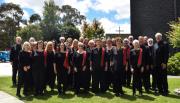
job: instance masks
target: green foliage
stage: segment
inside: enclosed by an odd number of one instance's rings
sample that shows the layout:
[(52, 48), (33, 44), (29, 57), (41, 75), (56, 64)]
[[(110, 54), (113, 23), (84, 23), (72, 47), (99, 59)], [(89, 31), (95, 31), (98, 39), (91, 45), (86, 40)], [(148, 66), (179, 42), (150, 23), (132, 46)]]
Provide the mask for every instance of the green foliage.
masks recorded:
[(41, 20), (41, 18), (39, 14), (32, 14), (30, 17), (29, 23), (40, 22)]
[(175, 75), (180, 75), (180, 52), (175, 54), (173, 54), (175, 55), (170, 57), (172, 58), (169, 58), (168, 65), (168, 74)]
[(10, 39), (8, 37), (7, 33), (3, 32), (0, 32), (0, 51), (1, 51), (5, 50), (8, 46), (8, 42), (5, 41), (10, 41)]
[(167, 37), (168, 37), (170, 42), (173, 46), (174, 47), (180, 48), (180, 18), (176, 21), (174, 21), (169, 24), (171, 29), (171, 31), (169, 31)]
[(33, 37), (37, 40), (42, 40), (43, 38), (43, 34), (40, 26), (37, 24), (33, 25), (32, 23), (32, 25), (28, 25), (20, 30), (18, 32), (17, 30), (17, 35), (22, 37), (23, 39), (23, 41), (28, 41), (30, 37)]
[(89, 24), (86, 22), (84, 22), (82, 30), (82, 32), (85, 38), (86, 37), (90, 39), (95, 38), (100, 38), (104, 37), (104, 29), (101, 25), (101, 24), (98, 20), (94, 19), (92, 23), (93, 24)]

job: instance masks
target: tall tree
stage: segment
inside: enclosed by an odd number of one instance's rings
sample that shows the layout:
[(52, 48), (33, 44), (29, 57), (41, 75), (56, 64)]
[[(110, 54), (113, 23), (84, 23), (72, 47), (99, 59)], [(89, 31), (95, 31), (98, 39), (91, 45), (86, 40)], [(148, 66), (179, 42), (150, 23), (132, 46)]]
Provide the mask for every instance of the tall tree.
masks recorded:
[(68, 23), (66, 24), (71, 23), (75, 25), (79, 25), (82, 24), (83, 21), (87, 19), (86, 18), (83, 14), (82, 16), (79, 11), (75, 8), (73, 8), (69, 5), (63, 5), (60, 9), (61, 15), (60, 13), (61, 17), (61, 23)]
[(42, 31), (43, 29), (44, 39), (46, 40), (50, 40), (58, 38), (57, 37), (58, 32), (59, 34), (58, 27), (60, 18), (59, 15), (59, 6), (55, 5), (55, 4), (54, 0), (48, 0), (50, 1), (45, 1), (44, 4), (45, 4), (44, 7), (43, 15), (43, 19), (41, 23)]
[(20, 6), (12, 3), (2, 3), (0, 6), (0, 22), (1, 26), (0, 24), (1, 28), (0, 26), (1, 30), (0, 31), (4, 31), (5, 33), (6, 34), (7, 34), (11, 41), (8, 42), (9, 46), (12, 45), (13, 42), (12, 41), (15, 35), (16, 35), (16, 32), (19, 28), (20, 30), (20, 24), (21, 22), (24, 23), (24, 20), (22, 19), (23, 13), (24, 15), (22, 8), (21, 10)]
[(39, 14), (33, 14), (30, 16), (29, 23), (33, 23), (38, 22), (38, 24), (41, 20), (41, 18)]

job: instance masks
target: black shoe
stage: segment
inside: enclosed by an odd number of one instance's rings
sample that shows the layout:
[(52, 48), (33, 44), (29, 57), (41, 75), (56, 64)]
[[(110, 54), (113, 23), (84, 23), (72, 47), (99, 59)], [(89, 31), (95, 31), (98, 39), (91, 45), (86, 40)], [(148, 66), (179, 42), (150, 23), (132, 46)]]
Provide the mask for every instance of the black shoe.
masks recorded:
[(115, 93), (115, 96), (118, 97), (120, 96), (119, 93)]
[(21, 98), (22, 96), (20, 94), (16, 94), (17, 97)]
[(136, 93), (133, 93), (133, 96), (136, 96)]
[(24, 92), (23, 94), (24, 96), (28, 96), (28, 93)]

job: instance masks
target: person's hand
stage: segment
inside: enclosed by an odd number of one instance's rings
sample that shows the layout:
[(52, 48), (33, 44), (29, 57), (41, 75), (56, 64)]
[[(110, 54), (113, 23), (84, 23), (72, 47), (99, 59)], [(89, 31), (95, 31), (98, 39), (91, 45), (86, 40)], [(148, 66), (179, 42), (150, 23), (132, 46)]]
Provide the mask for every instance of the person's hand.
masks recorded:
[(166, 69), (166, 64), (162, 63), (162, 65), (161, 63), (162, 69)]
[(30, 68), (30, 66), (27, 66), (28, 71)]
[(110, 65), (111, 66), (115, 65), (114, 64), (111, 60)]
[(54, 68), (54, 73), (57, 74), (57, 70), (55, 69)]
[(144, 67), (142, 65), (141, 69), (141, 73), (145, 72), (144, 71)]
[(125, 71), (128, 71), (128, 66), (126, 64)]
[(68, 66), (68, 74), (70, 74), (71, 70), (70, 66), (69, 68)]
[(90, 71), (93, 71), (92, 66), (90, 66)]
[(11, 65), (13, 65), (13, 62), (10, 62)]
[(86, 66), (84, 66), (83, 69), (84, 72), (86, 70)]
[(23, 69), (26, 73), (27, 71), (28, 70), (26, 66), (24, 66)]
[(131, 67), (131, 72), (134, 73), (134, 69), (132, 68)]
[(109, 70), (108, 69), (107, 65), (105, 68), (105, 71)]
[(74, 71), (77, 72), (77, 68), (75, 67), (74, 66)]

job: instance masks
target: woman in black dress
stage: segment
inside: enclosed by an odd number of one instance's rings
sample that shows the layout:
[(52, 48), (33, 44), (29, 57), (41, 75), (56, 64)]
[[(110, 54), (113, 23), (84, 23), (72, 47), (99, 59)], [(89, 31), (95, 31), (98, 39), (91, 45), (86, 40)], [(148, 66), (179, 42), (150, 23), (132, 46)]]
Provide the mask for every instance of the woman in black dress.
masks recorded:
[(51, 91), (53, 91), (55, 86), (55, 78), (56, 76), (54, 70), (54, 65), (53, 67), (54, 62), (54, 58), (55, 52), (54, 51), (53, 42), (49, 41), (46, 46), (44, 53), (44, 60), (46, 71), (45, 75), (45, 79), (46, 81), (45, 82), (47, 87), (48, 84), (51, 89)]
[(142, 77), (142, 73), (144, 69), (142, 65), (143, 65), (142, 62), (143, 61), (142, 58), (143, 52), (139, 45), (139, 41), (138, 40), (134, 40), (133, 43), (134, 49), (131, 50), (130, 55), (130, 60), (131, 70), (133, 73), (133, 96), (137, 95), (136, 94), (136, 88), (139, 92), (140, 96), (142, 95), (142, 79), (141, 81)]
[(61, 42), (58, 48), (60, 49), (56, 52), (55, 57), (55, 64), (54, 62), (55, 73), (57, 74), (58, 90), (59, 95), (63, 93), (64, 94), (65, 94), (68, 84), (68, 73), (70, 73), (70, 69), (69, 62), (70, 59), (69, 52), (70, 51), (66, 50), (65, 45), (62, 43)]
[(31, 53), (32, 55), (30, 43), (28, 42), (24, 42), (23, 46), (22, 47), (22, 51), (21, 51), (19, 56), (20, 68), (18, 72), (18, 82), (17, 91), (16, 95), (19, 97), (21, 97), (20, 93), (21, 89), (21, 87), (24, 83), (24, 89), (23, 93), (26, 97), (28, 95), (29, 85), (30, 87), (31, 78), (29, 78), (31, 74), (31, 66), (32, 60)]
[(42, 95), (43, 93), (43, 89), (45, 80), (44, 77), (45, 73), (44, 58), (43, 41), (38, 41), (37, 44), (37, 50), (33, 51), (32, 56), (32, 72), (33, 78), (35, 89), (35, 95)]
[(113, 61), (114, 65), (113, 72), (113, 92), (114, 92), (116, 96), (120, 96), (124, 94), (122, 89), (123, 81), (123, 76), (124, 78), (123, 74), (124, 74), (123, 70), (124, 72), (123, 68), (124, 70), (123, 65), (123, 53), (122, 42), (121, 38), (116, 38), (116, 51), (117, 52), (113, 53)]
[(83, 87), (85, 92), (87, 92), (88, 88), (88, 85), (86, 84), (87, 78), (85, 74), (87, 61), (87, 56), (86, 51), (83, 50), (84, 46), (83, 43), (79, 42), (78, 44), (78, 48), (77, 52), (74, 53), (73, 58), (74, 72), (75, 72), (74, 74), (75, 86), (74, 84), (75, 90), (75, 94), (79, 94), (80, 88)]

